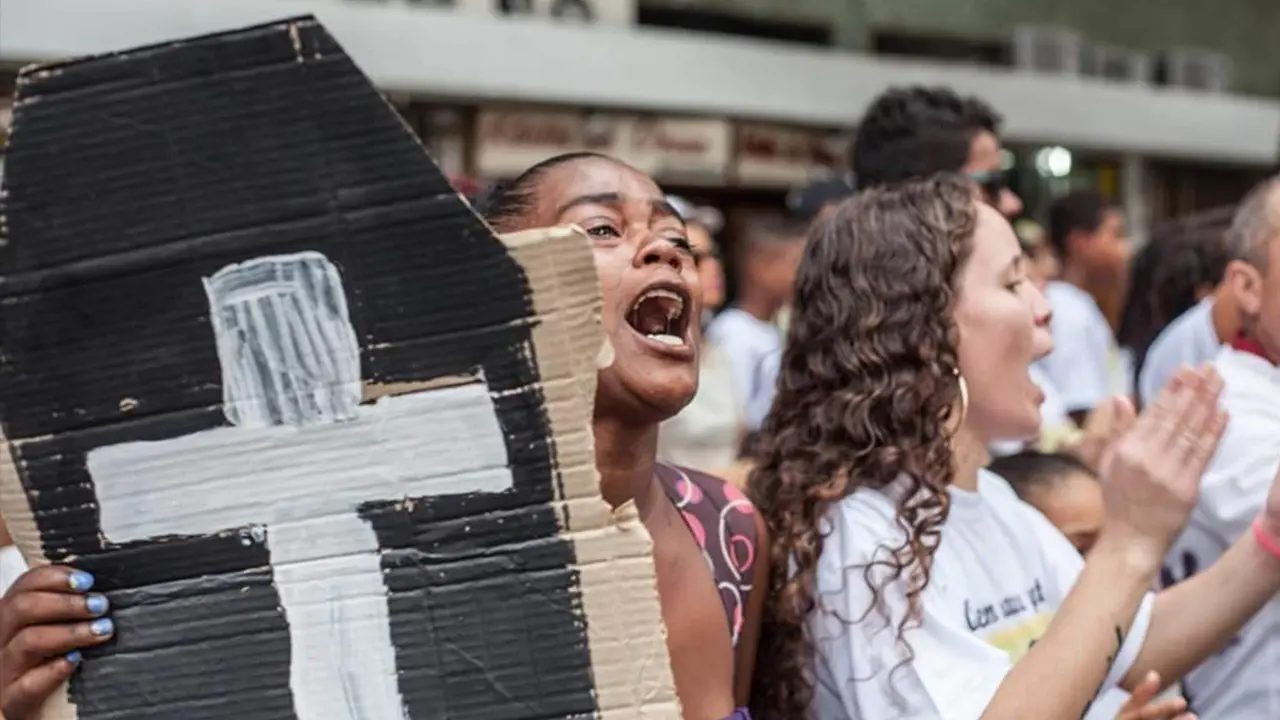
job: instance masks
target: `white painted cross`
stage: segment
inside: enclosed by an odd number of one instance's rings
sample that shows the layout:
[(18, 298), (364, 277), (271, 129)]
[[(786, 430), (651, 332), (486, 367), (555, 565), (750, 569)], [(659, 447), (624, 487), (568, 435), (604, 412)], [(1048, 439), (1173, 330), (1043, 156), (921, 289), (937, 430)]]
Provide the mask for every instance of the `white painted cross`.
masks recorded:
[(406, 717), (399, 689), (377, 538), (372, 528), (355, 513), (361, 503), (473, 491), (498, 492), (512, 486), (504, 438), (486, 386), (480, 383), (391, 397), (363, 407), (358, 343), (349, 318), (339, 271), (321, 253), (265, 257), (226, 267), (205, 282), (223, 378), (225, 414), (234, 425), (159, 442), (135, 442), (98, 448), (89, 453), (88, 468), (96, 488), (103, 534), (118, 544), (168, 535), (206, 535), (248, 525), (265, 525), (275, 584), (291, 631), (290, 683), (298, 720), (383, 720)]

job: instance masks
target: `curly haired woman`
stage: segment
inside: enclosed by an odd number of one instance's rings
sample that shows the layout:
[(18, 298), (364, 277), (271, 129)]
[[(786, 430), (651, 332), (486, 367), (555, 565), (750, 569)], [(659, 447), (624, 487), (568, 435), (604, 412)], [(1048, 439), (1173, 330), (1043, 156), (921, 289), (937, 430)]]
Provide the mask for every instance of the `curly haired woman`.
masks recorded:
[(1252, 535), (1241, 539), (1214, 567), (1158, 596), (1148, 592), (1167, 546), (1181, 529), (1195, 501), (1197, 483), (1227, 421), (1215, 406), (1222, 382), (1210, 371), (1183, 371), (1140, 418), (1124, 400), (1113, 401), (1127, 428), (1103, 462), (1106, 508), (1105, 526), (1086, 561), (1044, 517), (1019, 500), (1004, 480), (984, 470), (990, 440), (1029, 434), (1038, 426), (1040, 395), (1027, 366), (1050, 350), (1047, 303), (1025, 274), (1024, 256), (1008, 223), (959, 179), (941, 178), (864, 192), (814, 227), (799, 273), (793, 318), (778, 387), (749, 489), (772, 534), (773, 566), (752, 698), (756, 720), (838, 719), (1079, 720), (1101, 688), (1151, 686), (1153, 678), (1176, 679), (1220, 646), (1280, 588), (1280, 490), (1274, 489)]

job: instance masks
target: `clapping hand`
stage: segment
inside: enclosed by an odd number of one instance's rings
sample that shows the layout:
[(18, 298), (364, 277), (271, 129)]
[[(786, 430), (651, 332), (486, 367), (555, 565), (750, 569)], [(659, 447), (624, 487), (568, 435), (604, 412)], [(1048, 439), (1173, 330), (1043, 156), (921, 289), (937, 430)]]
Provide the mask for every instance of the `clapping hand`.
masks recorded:
[[(1180, 371), (1104, 455), (1101, 464), (1107, 515), (1102, 536), (1122, 547), (1133, 557), (1139, 557), (1154, 572), (1173, 539), (1180, 533), (1197, 501), (1201, 477), (1217, 447), (1226, 424), (1226, 415), (1216, 407), (1223, 381), (1212, 368)], [(1276, 499), (1276, 518), (1280, 521), (1280, 499)]]

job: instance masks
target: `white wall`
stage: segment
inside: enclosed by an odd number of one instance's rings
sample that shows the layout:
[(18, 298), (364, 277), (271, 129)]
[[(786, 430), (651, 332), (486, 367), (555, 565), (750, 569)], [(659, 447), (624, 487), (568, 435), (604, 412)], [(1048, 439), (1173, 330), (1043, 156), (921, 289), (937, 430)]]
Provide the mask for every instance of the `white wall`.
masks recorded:
[(946, 84), (984, 97), (1005, 115), (1010, 140), (1062, 144), (1074, 148), (1251, 164), (1271, 164), (1280, 152), (1280, 103), (1257, 99), (1115, 85), (1094, 81), (876, 58), (760, 42), (640, 28), (582, 27), (539, 20), (495, 18), (391, 3), (376, 5), (344, 0), (4, 0), (0, 30), (0, 60), (48, 59), (104, 51), (313, 12), (325, 23), (373, 79), (387, 89), (465, 99), (506, 99), (766, 119), (825, 126), (851, 126), (874, 96), (890, 85), (908, 83)]

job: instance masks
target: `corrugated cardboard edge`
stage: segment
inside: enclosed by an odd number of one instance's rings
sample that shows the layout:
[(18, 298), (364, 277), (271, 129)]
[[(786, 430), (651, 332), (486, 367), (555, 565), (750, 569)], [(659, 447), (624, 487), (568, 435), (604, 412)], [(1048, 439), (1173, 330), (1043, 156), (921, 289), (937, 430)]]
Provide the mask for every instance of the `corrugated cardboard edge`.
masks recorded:
[(607, 720), (662, 719), (678, 720), (683, 716), (675, 695), (652, 558), (652, 541), (631, 505), (613, 512), (601, 497), (591, 429), (598, 358), (605, 339), (599, 322), (602, 308), (598, 279), (588, 238), (580, 229), (568, 227), (529, 231), (503, 236), (503, 242), (523, 269), (532, 290), (537, 321), (532, 336), (550, 422), (556, 442), (556, 460), (561, 478), (560, 518), (565, 534), (573, 540), (580, 573), (589, 643), (601, 716)]
[[(34, 568), (50, 564), (50, 559), (45, 556), (39, 532), (30, 503), (20, 477), (11, 445), (0, 432), (0, 513), (15, 544), (29, 567)], [(46, 703), (40, 716), (40, 720), (75, 720), (77, 716), (76, 708), (71, 704), (65, 683)], [(14, 112), (9, 138), (10, 143), (18, 129), (18, 114)], [(16, 81), (20, 87), (25, 81), (25, 76), (32, 70), (28, 67), (23, 69)], [(0, 206), (0, 227), (6, 222)]]
[[(20, 478), (10, 444), (0, 436), (0, 512), (15, 543), (28, 565), (34, 568), (50, 564), (50, 560), (44, 555), (40, 536), (28, 498)], [(69, 700), (65, 683), (46, 703), (39, 720), (75, 720), (78, 716), (76, 710)]]

